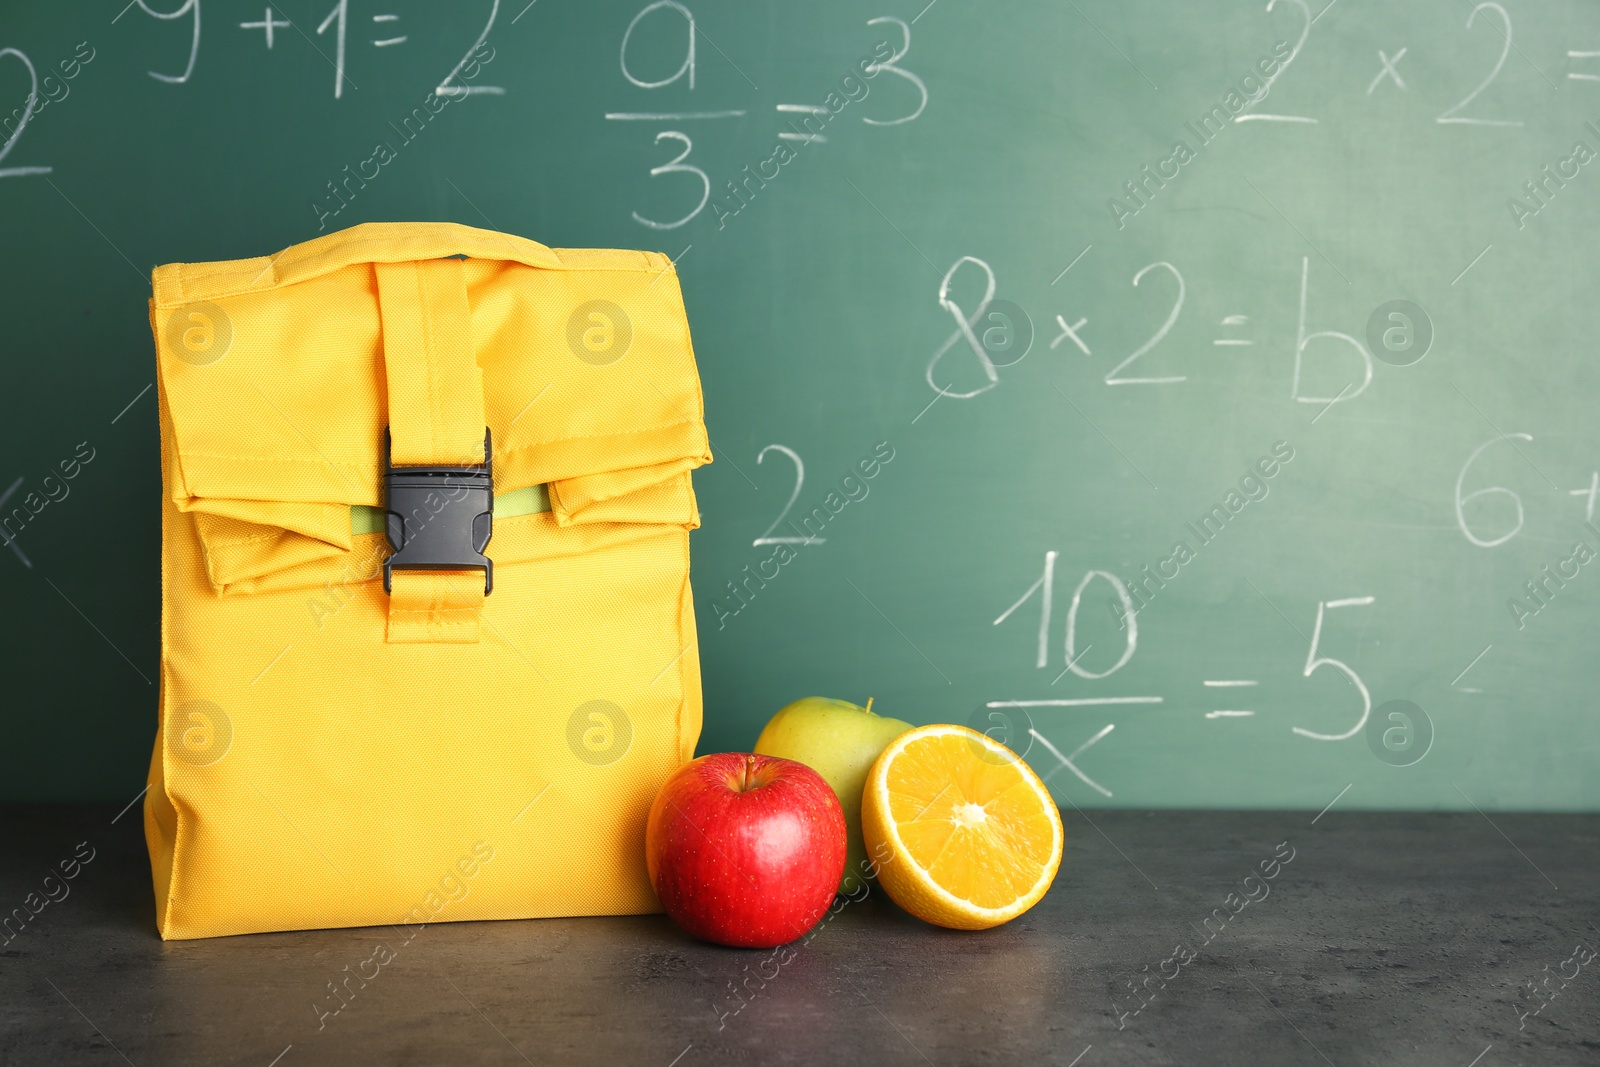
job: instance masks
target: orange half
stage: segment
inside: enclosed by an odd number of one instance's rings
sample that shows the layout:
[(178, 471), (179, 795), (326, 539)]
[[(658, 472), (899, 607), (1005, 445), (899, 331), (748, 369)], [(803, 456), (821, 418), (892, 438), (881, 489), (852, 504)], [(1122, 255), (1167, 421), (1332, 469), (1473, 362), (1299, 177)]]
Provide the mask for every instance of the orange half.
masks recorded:
[(862, 824), (868, 855), (877, 862), (879, 882), (898, 905), (924, 921), (955, 929), (985, 929), (1005, 923), (1031, 908), (1048, 890), (1062, 859), (1064, 833), (1058, 809), (1040, 778), (1010, 749), (967, 727), (934, 724), (904, 733), (884, 750), (869, 772), (863, 795)]

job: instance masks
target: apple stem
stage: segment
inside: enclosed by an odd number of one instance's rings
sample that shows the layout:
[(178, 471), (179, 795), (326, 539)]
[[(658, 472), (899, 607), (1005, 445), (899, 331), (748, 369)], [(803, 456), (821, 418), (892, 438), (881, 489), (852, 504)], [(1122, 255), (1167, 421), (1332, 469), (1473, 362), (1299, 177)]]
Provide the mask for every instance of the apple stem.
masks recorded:
[(755, 756), (751, 754), (746, 756), (746, 761), (744, 771), (743, 780), (741, 786), (741, 791), (748, 791), (751, 787), (751, 783), (755, 766)]
[(864, 710), (870, 713), (871, 711), (873, 701), (873, 697), (869, 696), (865, 706)]

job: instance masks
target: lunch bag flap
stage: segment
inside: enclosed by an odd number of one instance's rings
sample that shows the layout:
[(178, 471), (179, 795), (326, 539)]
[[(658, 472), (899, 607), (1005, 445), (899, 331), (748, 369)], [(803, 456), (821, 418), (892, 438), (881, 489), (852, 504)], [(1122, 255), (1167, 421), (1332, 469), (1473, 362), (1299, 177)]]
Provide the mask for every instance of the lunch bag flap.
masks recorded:
[[(483, 432), (464, 429), (481, 404), (497, 503), (516, 493), (512, 507), (537, 507), (554, 529), (595, 524), (699, 524), (688, 472), (711, 459), (692, 348), (673, 264), (659, 253), (612, 250), (555, 250), (522, 238), (449, 223), (368, 223), (291, 248), (275, 256), (208, 264), (173, 264), (156, 269), (150, 314), (158, 349), (161, 400), (171, 428), (168, 463), (173, 504), (193, 518), (211, 583), (222, 593), (322, 582), (382, 546), (371, 512), (384, 506), (385, 435), (392, 423), (451, 426), (441, 439), (399, 443), (396, 465), (477, 450), (460, 462), (481, 462)], [(416, 344), (425, 334), (464, 345), (478, 375), (440, 374), (396, 395), (385, 340)], [(496, 538), (488, 555), (508, 559), (582, 550), (584, 538)], [(442, 267), (413, 299), (396, 298), (425, 265)], [(443, 321), (424, 331), (424, 318), (458, 313), (466, 334)]]

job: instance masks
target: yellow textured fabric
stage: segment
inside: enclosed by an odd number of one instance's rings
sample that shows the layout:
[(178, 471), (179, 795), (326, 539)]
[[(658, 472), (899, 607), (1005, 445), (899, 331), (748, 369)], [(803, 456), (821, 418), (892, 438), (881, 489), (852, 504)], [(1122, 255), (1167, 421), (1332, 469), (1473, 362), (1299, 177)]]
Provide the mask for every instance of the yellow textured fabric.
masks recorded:
[[(643, 864), (644, 821), (658, 784), (692, 755), (701, 725), (700, 682), (688, 568), (688, 532), (699, 524), (688, 472), (711, 459), (687, 323), (671, 262), (655, 252), (550, 249), (529, 240), (452, 224), (366, 224), (257, 259), (158, 267), (150, 309), (157, 350), (163, 481), (160, 719), (144, 810), (161, 936), (178, 939), (286, 929), (658, 911)], [(394, 571), (394, 600), (382, 588), (383, 534), (352, 531), (351, 508), (383, 506), (383, 439), (394, 438), (413, 464), (478, 463), (488, 426), (496, 494), (546, 486), (552, 510), (494, 518), (494, 591), (484, 598), (481, 571)], [(584, 335), (598, 308), (617, 334)], [(394, 630), (417, 624), (427, 639), (393, 641)]]

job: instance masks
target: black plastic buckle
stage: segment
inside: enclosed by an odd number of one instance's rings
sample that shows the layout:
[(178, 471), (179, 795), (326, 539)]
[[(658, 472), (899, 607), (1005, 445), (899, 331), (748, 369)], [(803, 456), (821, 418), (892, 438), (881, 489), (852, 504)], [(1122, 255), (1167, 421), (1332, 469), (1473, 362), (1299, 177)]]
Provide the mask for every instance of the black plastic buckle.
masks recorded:
[(493, 491), (490, 434), (486, 427), (484, 441), (484, 460), (481, 466), (393, 466), (391, 436), (385, 431), (386, 536), (394, 552), (383, 563), (385, 593), (392, 593), (392, 569), (444, 570), (482, 568), (485, 574), (485, 596), (492, 592), (492, 561), (483, 554), (492, 536)]

